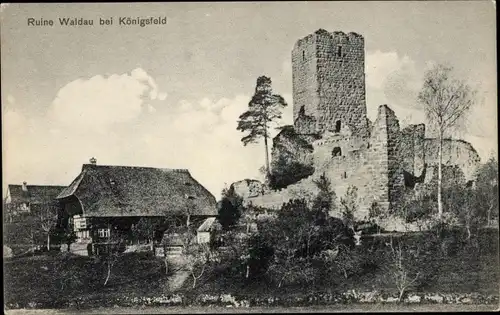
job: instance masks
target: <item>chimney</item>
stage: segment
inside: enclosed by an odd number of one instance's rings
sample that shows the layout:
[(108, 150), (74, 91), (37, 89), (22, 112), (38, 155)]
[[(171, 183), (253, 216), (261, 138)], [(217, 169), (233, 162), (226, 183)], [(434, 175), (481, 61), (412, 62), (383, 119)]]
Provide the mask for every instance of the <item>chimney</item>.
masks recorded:
[(27, 183), (25, 180), (22, 185), (22, 189), (23, 191), (27, 191)]
[(92, 165), (96, 165), (97, 160), (95, 160), (97, 159), (93, 157), (89, 160)]

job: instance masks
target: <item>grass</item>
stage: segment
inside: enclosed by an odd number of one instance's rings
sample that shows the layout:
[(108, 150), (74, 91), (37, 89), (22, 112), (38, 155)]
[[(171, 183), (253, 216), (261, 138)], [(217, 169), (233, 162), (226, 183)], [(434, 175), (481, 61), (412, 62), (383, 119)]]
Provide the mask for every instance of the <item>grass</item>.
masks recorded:
[(73, 300), (78, 297), (89, 298), (98, 297), (103, 298), (121, 296), (152, 296), (164, 293), (163, 285), (166, 281), (162, 260), (143, 253), (133, 253), (125, 254), (122, 259), (113, 266), (110, 280), (107, 286), (103, 286), (106, 275), (106, 270), (104, 264), (95, 258), (78, 256), (67, 253), (58, 253), (54, 255), (48, 255), (17, 257), (4, 259), (4, 278), (7, 285), (4, 297), (5, 303), (13, 302), (21, 304), (33, 301), (58, 305), (57, 302)]

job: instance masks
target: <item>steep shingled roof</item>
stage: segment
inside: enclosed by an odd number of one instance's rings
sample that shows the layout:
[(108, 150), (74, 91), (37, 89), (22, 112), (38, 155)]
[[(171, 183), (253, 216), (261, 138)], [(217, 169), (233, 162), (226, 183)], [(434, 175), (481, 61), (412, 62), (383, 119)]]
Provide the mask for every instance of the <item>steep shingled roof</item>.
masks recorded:
[(27, 191), (23, 191), (23, 185), (8, 184), (9, 195), (12, 203), (19, 203), (28, 202), (31, 204), (48, 203), (53, 202), (61, 191), (66, 188), (65, 186), (43, 185), (27, 185)]
[(89, 217), (120, 216), (163, 216), (174, 213), (183, 214), (189, 211), (193, 215), (216, 215), (216, 201), (214, 196), (191, 176), (187, 170), (153, 168), (147, 167), (112, 166), (84, 164), (81, 172), (70, 185), (59, 194), (57, 198), (62, 199), (74, 196), (79, 199), (85, 216)]

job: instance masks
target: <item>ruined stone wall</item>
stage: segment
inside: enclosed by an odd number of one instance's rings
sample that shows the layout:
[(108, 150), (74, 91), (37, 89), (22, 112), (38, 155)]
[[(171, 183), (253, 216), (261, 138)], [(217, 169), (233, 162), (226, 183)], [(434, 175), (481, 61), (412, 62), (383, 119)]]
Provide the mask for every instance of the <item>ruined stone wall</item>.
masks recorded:
[(401, 137), (400, 154), (402, 158), (402, 168), (409, 173), (417, 177), (421, 175), (423, 171), (425, 162), (425, 124), (418, 124), (416, 125), (410, 125), (405, 128), (401, 131)]
[(236, 194), (243, 198), (246, 198), (259, 196), (263, 194), (264, 190), (264, 186), (260, 181), (256, 180), (249, 179), (245, 179), (231, 184), (230, 189), (233, 189)]
[[(463, 140), (445, 139), (443, 142), (443, 155), (442, 160), (444, 165), (458, 165), (461, 169), (465, 176), (466, 180), (472, 180), (475, 172), (481, 161), (478, 154), (471, 144)], [(428, 138), (430, 139), (425, 139), (425, 160), (429, 165), (436, 166), (438, 165), (438, 139)]]
[(403, 159), (401, 152), (402, 141), (401, 132), (399, 126), (399, 122), (394, 112), (390, 108), (385, 105), (382, 106), (385, 110), (387, 130), (388, 139), (387, 137), (388, 171), (389, 200), (391, 211), (396, 209), (400, 204), (403, 198), (404, 188)]

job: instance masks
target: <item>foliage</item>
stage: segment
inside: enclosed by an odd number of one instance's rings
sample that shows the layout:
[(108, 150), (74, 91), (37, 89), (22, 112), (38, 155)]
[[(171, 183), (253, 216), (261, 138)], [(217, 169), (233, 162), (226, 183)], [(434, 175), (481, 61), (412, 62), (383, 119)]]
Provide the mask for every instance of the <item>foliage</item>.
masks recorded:
[(498, 178), (498, 160), (494, 157), (490, 157), (487, 162), (480, 166), (477, 172), (476, 189), (475, 188), (476, 196), (476, 207), (486, 210), (486, 219), (489, 226), (492, 219), (499, 219)]
[(280, 288), (283, 283), (290, 283), (304, 281), (308, 282), (314, 278), (312, 273), (316, 274), (314, 262), (322, 251), (335, 248), (342, 245), (348, 247), (352, 246), (352, 232), (338, 219), (330, 217), (326, 218), (322, 208), (310, 209), (305, 200), (292, 200), (282, 206), (275, 220), (269, 221), (264, 224), (259, 225), (259, 233), (267, 246), (272, 248), (273, 258), (269, 264), (268, 273), (276, 282)]
[(243, 198), (239, 196), (235, 193), (233, 188), (228, 189), (223, 189), (222, 194), (221, 204), (218, 211), (218, 220), (224, 230), (228, 230), (234, 227), (238, 222), (242, 214), (243, 208)]
[(442, 163), (443, 139), (453, 130), (462, 125), (467, 114), (475, 102), (477, 93), (465, 82), (453, 77), (453, 69), (448, 66), (437, 64), (425, 73), (423, 86), (418, 95), (418, 102), (424, 106), (427, 119), (432, 127), (437, 131), (439, 144), (438, 149), (438, 155), (439, 159), (438, 166), (438, 183), (437, 187), (438, 213), (440, 217), (443, 212), (442, 189)]
[(319, 192), (313, 202), (312, 209), (319, 212), (323, 214), (324, 218), (322, 219), (326, 219), (330, 212), (334, 211), (336, 206), (336, 197), (335, 193), (332, 189), (330, 180), (326, 176), (325, 174), (322, 174), (318, 180), (314, 180), (314, 184), (316, 185), (319, 190)]
[(141, 217), (137, 223), (133, 225), (131, 230), (133, 235), (136, 240), (142, 240), (148, 242), (152, 241), (154, 238), (156, 229), (160, 223), (158, 219), (146, 217)]
[(244, 145), (257, 142), (258, 139), (263, 138), (265, 143), (266, 164), (267, 174), (269, 174), (268, 148), (267, 143), (269, 136), (269, 129), (272, 123), (281, 118), (281, 111), (287, 104), (282, 96), (273, 93), (271, 86), (272, 82), (270, 78), (265, 76), (260, 76), (257, 80), (257, 82), (254, 95), (249, 103), (249, 109), (239, 116), (237, 130), (244, 132), (248, 132), (248, 134), (241, 139)]
[(384, 212), (383, 209), (378, 202), (374, 201), (373, 201), (371, 205), (370, 205), (368, 218), (371, 223), (375, 226), (376, 230), (376, 231), (379, 235), (381, 231), (381, 227), (377, 224), (379, 224), (381, 220), (385, 219), (387, 217), (388, 213)]
[(341, 198), (340, 202), (342, 211), (342, 217), (344, 221), (344, 224), (353, 229), (354, 227), (354, 215), (357, 211), (358, 207), (357, 202), (357, 191), (358, 191), (357, 187), (350, 185), (347, 190), (345, 196)]
[(280, 154), (277, 159), (272, 161), (272, 170), (269, 176), (269, 186), (273, 189), (281, 189), (286, 187), (299, 181), (304, 178), (308, 177), (314, 173), (314, 167), (307, 165), (301, 163), (290, 159), (284, 154)]

